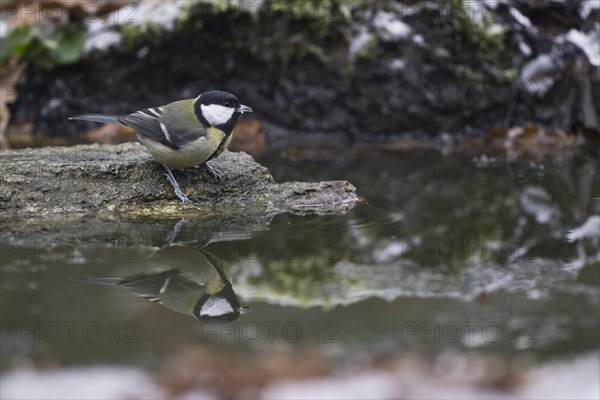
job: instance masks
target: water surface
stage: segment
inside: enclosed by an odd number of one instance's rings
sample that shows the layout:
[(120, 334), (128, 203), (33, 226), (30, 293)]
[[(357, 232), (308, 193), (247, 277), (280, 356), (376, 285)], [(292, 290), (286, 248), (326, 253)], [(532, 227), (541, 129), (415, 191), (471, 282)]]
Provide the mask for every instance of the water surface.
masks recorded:
[[(450, 350), (460, 353), (493, 354), (506, 359), (518, 357), (542, 361), (591, 354), (598, 350), (600, 295), (600, 160), (586, 153), (538, 160), (465, 154), (446, 154), (433, 150), (377, 151), (370, 150), (318, 151), (272, 152), (259, 160), (272, 171), (277, 181), (347, 179), (368, 202), (345, 215), (315, 216), (280, 215), (264, 228), (225, 225), (219, 221), (85, 221), (99, 230), (89, 235), (79, 235), (80, 227), (46, 227), (44, 234), (31, 237), (6, 230), (2, 233), (1, 297), (2, 345), (0, 368), (4, 373), (24, 364), (41, 366), (124, 365), (155, 371), (174, 353), (191, 346), (248, 358), (283, 343), (301, 353), (324, 352), (340, 365), (415, 352), (427, 356)], [(152, 285), (159, 291), (170, 275), (170, 285), (177, 281), (185, 295), (159, 299), (143, 291)], [(109, 278), (146, 279), (146, 285), (98, 285), (80, 279)], [(201, 298), (208, 314), (227, 313), (228, 323), (209, 318), (200, 321), (193, 315)], [(203, 283), (192, 288), (185, 281), (186, 277)], [(243, 306), (251, 309), (245, 313), (230, 313)]]

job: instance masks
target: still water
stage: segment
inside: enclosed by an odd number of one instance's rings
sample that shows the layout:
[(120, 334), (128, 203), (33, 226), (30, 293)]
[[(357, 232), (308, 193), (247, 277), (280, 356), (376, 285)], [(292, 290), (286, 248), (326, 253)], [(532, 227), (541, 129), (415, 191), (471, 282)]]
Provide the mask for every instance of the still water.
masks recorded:
[(64, 224), (42, 224), (32, 235), (21, 235), (6, 222), (1, 237), (1, 290), (2, 348), (0, 367), (3, 373), (21, 365), (68, 366), (116, 364), (155, 370), (173, 353), (191, 346), (250, 357), (284, 342), (300, 353), (319, 350), (341, 364), (384, 356), (393, 357), (410, 351), (426, 355), (448, 350), (545, 360), (592, 354), (598, 350), (600, 298), (600, 159), (587, 153), (529, 160), (502, 155), (448, 154), (434, 150), (351, 150), (273, 151), (258, 160), (271, 170), (277, 181), (346, 179), (354, 184), (366, 202), (345, 215), (278, 215), (269, 226), (259, 227), (221, 221), (167, 220), (163, 221), (87, 220)]

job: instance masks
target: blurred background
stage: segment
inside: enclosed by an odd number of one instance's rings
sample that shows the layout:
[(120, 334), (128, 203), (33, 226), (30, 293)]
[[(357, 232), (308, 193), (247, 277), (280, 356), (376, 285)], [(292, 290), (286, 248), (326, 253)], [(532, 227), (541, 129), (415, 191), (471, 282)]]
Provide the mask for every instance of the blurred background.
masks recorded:
[[(277, 182), (343, 179), (353, 183), (368, 202), (345, 215), (277, 216), (268, 227), (230, 225), (223, 221), (87, 220), (72, 223), (2, 220), (0, 242), (1, 398), (598, 398), (600, 394), (600, 34), (600, 3), (596, 0), (413, 0), (278, 0), (2, 1), (0, 8), (0, 145), (2, 149), (136, 141), (133, 131), (119, 126), (67, 122), (68, 116), (89, 112), (119, 114), (195, 96), (208, 89), (228, 90), (255, 110), (238, 124), (231, 150), (247, 152), (269, 169)], [(197, 263), (198, 269), (232, 287), (226, 301), (238, 301), (252, 311), (228, 322), (198, 321), (178, 308), (155, 304), (122, 287), (91, 285), (71, 278), (135, 276), (155, 265), (166, 242), (176, 244), (172, 264)]]
[(15, 147), (129, 140), (128, 133), (109, 129), (99, 132), (66, 122), (68, 115), (86, 112), (120, 113), (191, 97), (213, 87), (231, 91), (255, 109), (259, 124), (251, 124), (241, 139), (257, 142), (277, 137), (320, 134), (352, 140), (381, 140), (409, 134), (419, 138), (464, 136), (507, 143), (520, 138), (547, 146), (567, 147), (579, 136), (594, 140), (599, 138), (598, 8), (595, 1), (403, 1), (341, 1), (331, 0), (271, 1), (56, 1), (2, 1), (2, 145)]

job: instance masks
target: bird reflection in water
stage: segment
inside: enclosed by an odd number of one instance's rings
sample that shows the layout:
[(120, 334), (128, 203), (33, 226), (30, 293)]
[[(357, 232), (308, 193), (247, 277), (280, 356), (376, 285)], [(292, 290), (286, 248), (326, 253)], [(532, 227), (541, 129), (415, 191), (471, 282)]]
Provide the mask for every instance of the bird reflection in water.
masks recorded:
[(93, 284), (122, 286), (139, 296), (153, 302), (156, 302), (176, 312), (193, 316), (201, 322), (232, 321), (238, 318), (242, 314), (249, 312), (251, 308), (241, 306), (232, 286), (225, 261), (202, 249), (186, 245), (171, 244), (185, 220), (181, 220), (176, 226), (174, 232), (169, 235), (168, 242), (165, 246), (155, 251), (149, 259), (148, 263), (142, 272), (121, 278), (81, 278), (76, 280)]

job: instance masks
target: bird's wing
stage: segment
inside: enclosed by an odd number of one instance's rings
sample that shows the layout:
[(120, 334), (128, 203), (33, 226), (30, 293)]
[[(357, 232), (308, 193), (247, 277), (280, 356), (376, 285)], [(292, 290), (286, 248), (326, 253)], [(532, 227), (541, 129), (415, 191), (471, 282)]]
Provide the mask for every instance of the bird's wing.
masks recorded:
[(176, 136), (170, 135), (165, 124), (161, 122), (161, 116), (163, 111), (163, 107), (156, 107), (141, 110), (128, 115), (120, 116), (119, 121), (140, 133), (166, 146), (177, 149), (182, 145), (178, 141)]
[(120, 283), (120, 285), (127, 287), (130, 291), (139, 296), (147, 299), (151, 301), (159, 301), (161, 292), (164, 292), (166, 288), (177, 273), (176, 271), (167, 271), (162, 273), (154, 275), (140, 275), (124, 278)]
[(206, 251), (201, 251), (206, 258), (212, 265), (219, 275), (222, 281), (228, 282), (232, 281), (228, 271), (228, 267), (224, 260), (218, 257), (213, 254)]
[(148, 300), (162, 302), (163, 298), (166, 294), (168, 289), (172, 293), (178, 293), (182, 294), (188, 291), (196, 290), (201, 287), (180, 273), (179, 271), (173, 270), (154, 275), (138, 275), (123, 279), (119, 284), (126, 287), (133, 293)]
[(196, 99), (188, 99), (173, 102), (162, 107), (162, 114), (160, 118), (166, 125), (171, 138), (177, 140), (180, 148), (202, 137), (207, 136), (207, 131), (199, 120), (196, 114), (194, 106)]

